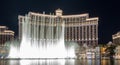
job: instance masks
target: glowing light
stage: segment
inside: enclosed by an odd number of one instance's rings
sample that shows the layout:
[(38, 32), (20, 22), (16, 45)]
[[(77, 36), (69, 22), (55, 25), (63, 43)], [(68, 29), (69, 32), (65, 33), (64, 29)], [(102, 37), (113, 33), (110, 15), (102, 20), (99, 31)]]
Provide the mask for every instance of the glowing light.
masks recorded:
[[(33, 27), (31, 24), (29, 20), (29, 17), (25, 16), (25, 20), (23, 20), (22, 25), (22, 40), (20, 46), (20, 48), (19, 49), (13, 45), (11, 45), (10, 53), (8, 57), (11, 58), (73, 58), (77, 57), (75, 55), (75, 50), (74, 46), (72, 46), (68, 48), (65, 46), (64, 39), (64, 23), (60, 24), (61, 23), (56, 24), (56, 28), (55, 30), (53, 26), (48, 26), (45, 32), (45, 27), (46, 27), (45, 25), (41, 25), (40, 28), (37, 24), (36, 26), (37, 23), (35, 20), (34, 22), (36, 22), (34, 25), (33, 23)], [(50, 21), (49, 25), (55, 25), (51, 22), (55, 22), (51, 20)], [(44, 24), (45, 24), (44, 19), (43, 17), (41, 23)], [(55, 32), (55, 33), (53, 32), (54, 30)]]

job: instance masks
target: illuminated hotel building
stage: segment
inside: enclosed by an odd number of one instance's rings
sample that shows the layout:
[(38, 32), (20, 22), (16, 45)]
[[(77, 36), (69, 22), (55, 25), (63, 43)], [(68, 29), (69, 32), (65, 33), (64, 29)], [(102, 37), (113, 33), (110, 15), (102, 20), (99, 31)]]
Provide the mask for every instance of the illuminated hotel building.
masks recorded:
[(14, 32), (11, 30), (7, 30), (9, 29), (5, 26), (0, 26), (0, 45), (2, 45), (3, 46), (5, 42), (14, 40)]
[(83, 14), (69, 15), (62, 15), (63, 13), (64, 12), (60, 9), (58, 9), (54, 12), (57, 14), (53, 15), (55, 14), (51, 14), (49, 15), (44, 13), (44, 11), (42, 15), (41, 13), (29, 12), (28, 14), (24, 16), (19, 15), (18, 20), (19, 18), (19, 39), (23, 38), (22, 37), (22, 25), (23, 25), (22, 23), (25, 19), (26, 16), (28, 17), (30, 22), (34, 21), (35, 22), (30, 25), (34, 24), (39, 25), (39, 24), (41, 25), (43, 24), (39, 22), (44, 21), (46, 24), (47, 26), (47, 23), (51, 21), (51, 20), (54, 21), (55, 26), (57, 22), (58, 23), (63, 22), (65, 23), (65, 30), (64, 37), (66, 42), (75, 42), (81, 45), (84, 45), (82, 44), (87, 43), (87, 45), (91, 45), (94, 46), (98, 45), (98, 17), (89, 18), (89, 14), (87, 13)]
[(118, 44), (116, 45), (120, 45), (120, 32), (117, 33), (113, 35), (112, 34), (113, 43)]

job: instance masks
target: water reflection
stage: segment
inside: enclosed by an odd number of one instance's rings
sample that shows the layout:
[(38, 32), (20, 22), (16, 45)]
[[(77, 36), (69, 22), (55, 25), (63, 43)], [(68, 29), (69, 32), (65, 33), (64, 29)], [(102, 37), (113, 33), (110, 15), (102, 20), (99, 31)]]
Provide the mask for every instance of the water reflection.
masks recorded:
[(98, 60), (89, 60), (91, 59), (87, 60), (83, 59), (81, 60), (79, 60), (75, 59), (77, 60), (73, 59), (46, 59), (32, 60), (27, 60), (29, 59), (25, 60), (27, 59), (23, 60), (5, 60), (1, 59), (0, 61), (0, 65), (120, 65), (120, 60), (113, 60), (115, 59), (107, 60), (103, 59), (105, 60), (96, 59)]
[(60, 60), (56, 60), (50, 59), (52, 60), (20, 60), (20, 65), (65, 65), (65, 60), (64, 59)]

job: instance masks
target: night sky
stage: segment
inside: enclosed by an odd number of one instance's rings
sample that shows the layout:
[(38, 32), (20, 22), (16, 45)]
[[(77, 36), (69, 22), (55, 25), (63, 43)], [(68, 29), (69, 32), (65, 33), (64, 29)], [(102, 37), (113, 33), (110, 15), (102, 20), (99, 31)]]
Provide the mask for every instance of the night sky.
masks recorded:
[(4, 25), (9, 27), (9, 29), (10, 29), (14, 31), (15, 31), (16, 38), (18, 35), (18, 15), (24, 15), (28, 13), (30, 11), (43, 13), (41, 12), (45, 11), (48, 15), (51, 11), (52, 14), (56, 9), (61, 8), (63, 10), (63, 14), (76, 14), (89, 13), (90, 17), (94, 17), (98, 16), (99, 18), (99, 43), (103, 43), (101, 44), (107, 43), (107, 42), (112, 40), (112, 34), (114, 34), (118, 32), (119, 30), (120, 32), (120, 3), (115, 0), (1, 0), (0, 3), (0, 25)]

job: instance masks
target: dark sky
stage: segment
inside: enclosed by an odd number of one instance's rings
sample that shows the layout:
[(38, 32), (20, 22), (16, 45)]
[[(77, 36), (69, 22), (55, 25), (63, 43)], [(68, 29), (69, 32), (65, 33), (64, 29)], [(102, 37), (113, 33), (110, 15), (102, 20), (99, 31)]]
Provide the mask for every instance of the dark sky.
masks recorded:
[(16, 32), (15, 33), (16, 37), (18, 34), (18, 15), (24, 15), (28, 13), (30, 11), (37, 12), (41, 12), (41, 14), (44, 10), (48, 15), (50, 12), (53, 13), (55, 9), (60, 8), (64, 11), (64, 14), (76, 14), (89, 13), (90, 17), (93, 17), (98, 16), (99, 18), (99, 43), (107, 43), (107, 42), (112, 40), (112, 34), (114, 34), (118, 32), (119, 30), (120, 32), (120, 5), (119, 1), (113, 0), (1, 0), (0, 3), (0, 25), (4, 25), (10, 27), (8, 28)]

